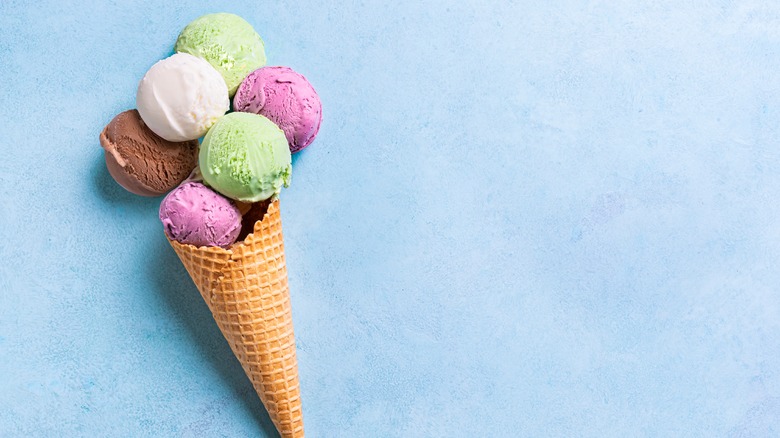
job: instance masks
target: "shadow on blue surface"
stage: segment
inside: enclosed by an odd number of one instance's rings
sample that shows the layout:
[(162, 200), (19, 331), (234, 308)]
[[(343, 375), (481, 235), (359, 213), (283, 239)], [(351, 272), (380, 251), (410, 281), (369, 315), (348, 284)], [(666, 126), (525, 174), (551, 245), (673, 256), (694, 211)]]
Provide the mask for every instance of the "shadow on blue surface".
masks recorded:
[(95, 191), (106, 204), (124, 214), (129, 213), (133, 215), (147, 215), (151, 212), (155, 212), (159, 206), (160, 199), (156, 198), (144, 197), (133, 194), (127, 191), (114, 181), (107, 169), (103, 153), (100, 153), (98, 157), (94, 161), (92, 173), (94, 176)]
[(306, 148), (305, 148), (293, 154), (292, 153), (291, 160), (293, 168), (294, 169), (296, 169), (299, 162), (301, 162), (305, 159), (307, 151), (310, 149)]
[[(160, 235), (150, 239), (150, 246), (148, 254), (157, 254), (161, 257), (150, 257), (146, 274), (157, 288), (156, 292), (168, 308), (168, 312), (186, 331), (186, 335), (195, 346), (200, 355), (213, 369), (216, 376), (230, 390), (231, 398), (216, 403), (239, 404), (246, 412), (246, 417), (255, 419), (260, 436), (273, 437), (278, 436), (274, 425), (238, 361), (233, 354), (192, 281), (173, 250), (165, 239)], [(151, 198), (138, 196), (126, 191), (116, 183), (108, 172), (102, 154), (95, 162), (93, 173), (95, 186), (102, 199), (120, 212), (134, 216), (146, 216), (157, 213), (161, 197)], [(193, 376), (192, 385), (197, 384), (201, 379), (197, 376)]]
[[(258, 396), (244, 372), (239, 361), (235, 358), (206, 305), (202, 300), (194, 284), (173, 250), (165, 239), (155, 239), (156, 245), (166, 246), (153, 253), (162, 255), (160, 259), (151, 259), (149, 265), (149, 274), (158, 288), (158, 292), (168, 306), (170, 312), (184, 327), (204, 359), (209, 362), (215, 373), (232, 393), (232, 400), (242, 405), (249, 417), (254, 418), (258, 426), (263, 432), (262, 436), (274, 437), (278, 436), (276, 430)], [(197, 376), (193, 376), (193, 384), (197, 382)]]

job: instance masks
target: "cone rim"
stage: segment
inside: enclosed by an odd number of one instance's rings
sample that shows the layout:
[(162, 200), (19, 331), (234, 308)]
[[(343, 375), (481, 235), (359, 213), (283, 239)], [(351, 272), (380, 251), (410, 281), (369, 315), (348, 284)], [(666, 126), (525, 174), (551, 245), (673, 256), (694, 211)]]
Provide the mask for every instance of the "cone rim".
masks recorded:
[(239, 250), (238, 249), (244, 246), (248, 246), (248, 242), (260, 231), (259, 227), (267, 220), (272, 213), (277, 213), (279, 209), (279, 199), (277, 196), (269, 205), (262, 219), (255, 222), (253, 228), (253, 232), (249, 234), (242, 240), (234, 243), (226, 249), (218, 246), (196, 246), (191, 244), (178, 242), (166, 236), (170, 243), (184, 247), (190, 250), (204, 250), (223, 255), (230, 256), (234, 255), (237, 252), (233, 249)]

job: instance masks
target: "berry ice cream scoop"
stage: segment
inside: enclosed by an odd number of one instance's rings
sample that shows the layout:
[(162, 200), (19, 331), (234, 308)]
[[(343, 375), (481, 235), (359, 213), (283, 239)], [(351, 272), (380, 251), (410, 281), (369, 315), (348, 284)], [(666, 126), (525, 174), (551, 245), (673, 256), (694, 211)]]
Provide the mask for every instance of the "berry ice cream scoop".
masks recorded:
[(263, 115), (278, 125), (284, 132), (287, 139), (292, 153), (298, 152), (312, 143), (319, 130), (322, 117), (321, 102), (315, 90), (305, 77), (287, 67), (265, 67), (256, 70), (249, 74), (239, 87), (234, 98), (233, 106), (235, 111), (247, 112)]
[(235, 242), (241, 230), (242, 217), (240, 211), (233, 202), (210, 189), (201, 183), (189, 181), (179, 186), (165, 197), (160, 205), (159, 216), (163, 224), (166, 235), (171, 239), (184, 244), (190, 244), (197, 247), (206, 246), (216, 246), (227, 248)]

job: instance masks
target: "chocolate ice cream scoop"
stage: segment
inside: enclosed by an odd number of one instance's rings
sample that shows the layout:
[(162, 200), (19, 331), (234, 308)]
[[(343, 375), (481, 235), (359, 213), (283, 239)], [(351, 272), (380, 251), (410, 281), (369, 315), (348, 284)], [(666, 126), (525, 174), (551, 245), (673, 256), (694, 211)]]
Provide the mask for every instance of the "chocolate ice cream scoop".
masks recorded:
[(123, 187), (132, 193), (144, 196), (160, 196), (173, 189), (188, 176), (197, 164), (198, 154), (198, 141), (172, 142), (161, 138), (148, 128), (141, 118), (137, 110), (133, 109), (118, 114), (105, 128), (100, 135), (100, 142), (105, 152), (106, 165), (113, 178)]

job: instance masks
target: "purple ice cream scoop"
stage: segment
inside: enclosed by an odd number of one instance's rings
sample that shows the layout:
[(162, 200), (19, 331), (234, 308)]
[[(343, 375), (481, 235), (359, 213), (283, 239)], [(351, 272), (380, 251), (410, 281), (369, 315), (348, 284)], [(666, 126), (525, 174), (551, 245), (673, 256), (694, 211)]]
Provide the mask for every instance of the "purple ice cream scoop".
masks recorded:
[(322, 118), (322, 112), (321, 103), (315, 90), (304, 76), (287, 67), (263, 67), (249, 74), (240, 85), (236, 93), (233, 103), (234, 111), (255, 113), (266, 117), (275, 123), (284, 131), (292, 153), (298, 152), (312, 143), (319, 129)]
[(171, 239), (184, 244), (191, 244), (198, 247), (203, 246), (217, 246), (225, 248), (235, 242), (241, 230), (242, 215), (236, 205), (232, 202), (199, 182), (186, 182), (169, 193), (162, 201), (159, 212), (159, 217), (163, 224), (166, 235)]

